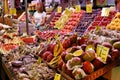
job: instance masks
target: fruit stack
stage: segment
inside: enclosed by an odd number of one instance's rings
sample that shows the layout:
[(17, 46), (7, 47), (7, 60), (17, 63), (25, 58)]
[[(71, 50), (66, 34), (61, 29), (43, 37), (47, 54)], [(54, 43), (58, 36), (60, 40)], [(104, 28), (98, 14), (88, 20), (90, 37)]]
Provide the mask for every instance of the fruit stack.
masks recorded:
[(84, 13), (84, 11), (79, 11), (81, 12), (73, 12), (67, 23), (65, 24), (64, 29), (72, 31), (78, 24), (78, 22), (79, 22), (81, 18)]
[(68, 20), (71, 15), (73, 11), (69, 9), (68, 9), (64, 10), (64, 11), (62, 15), (59, 19), (59, 20), (55, 22), (55, 24), (54, 28), (61, 29), (62, 29)]
[(93, 29), (97, 26), (100, 26), (104, 28), (108, 25), (106, 24), (109, 24), (114, 17), (116, 13), (115, 11), (111, 11), (108, 17), (102, 17), (100, 12), (100, 14), (98, 14), (98, 15), (95, 19), (93, 23), (92, 21), (92, 23), (89, 27), (87, 31), (89, 31)]
[(82, 36), (90, 24), (94, 19), (97, 15), (99, 12), (100, 14), (100, 10), (99, 9), (97, 10), (93, 10), (93, 13), (91, 14), (85, 13), (80, 21), (79, 25), (75, 28), (75, 32), (76, 32), (80, 35), (78, 36)]
[(107, 25), (107, 29), (120, 31), (120, 13), (117, 13), (115, 17), (111, 22), (111, 23)]
[(61, 13), (56, 13), (54, 17), (52, 19), (50, 23), (50, 26), (53, 28), (55, 26), (55, 22), (58, 21), (61, 16)]

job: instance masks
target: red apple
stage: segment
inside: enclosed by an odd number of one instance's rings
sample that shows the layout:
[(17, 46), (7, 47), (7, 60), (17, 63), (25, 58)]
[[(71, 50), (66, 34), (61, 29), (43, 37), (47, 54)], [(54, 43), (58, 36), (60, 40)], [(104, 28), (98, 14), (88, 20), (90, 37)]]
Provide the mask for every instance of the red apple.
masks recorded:
[(85, 61), (83, 64), (83, 70), (88, 74), (92, 74), (90, 73), (94, 72), (94, 67), (92, 63), (88, 61)]
[(111, 55), (112, 61), (117, 60), (115, 59), (119, 58), (119, 56), (120, 54), (118, 49), (112, 49), (112, 51)]
[(71, 46), (70, 39), (69, 38), (65, 38), (62, 42), (63, 48), (66, 49), (70, 47)]
[(62, 67), (62, 71), (65, 72), (67, 68), (65, 63), (63, 63)]
[(47, 57), (52, 54), (50, 51), (47, 51), (43, 53), (42, 58), (45, 60), (47, 60)]
[(103, 67), (104, 65), (104, 64), (101, 59), (102, 58), (96, 58), (93, 62), (93, 64), (95, 68), (95, 70), (97, 70)]
[(68, 53), (69, 52), (66, 51), (62, 52), (61, 57), (64, 62), (66, 62), (65, 57)]
[(64, 63), (63, 60), (60, 60), (58, 63), (58, 68), (61, 70)]
[(55, 57), (51, 54), (47, 56), (47, 60), (45, 61), (49, 62)]

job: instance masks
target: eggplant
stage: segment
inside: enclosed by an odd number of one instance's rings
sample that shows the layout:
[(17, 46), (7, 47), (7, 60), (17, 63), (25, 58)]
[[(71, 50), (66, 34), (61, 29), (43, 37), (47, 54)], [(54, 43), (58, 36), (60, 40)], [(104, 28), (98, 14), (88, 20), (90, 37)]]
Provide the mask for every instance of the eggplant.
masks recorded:
[(15, 67), (20, 67), (24, 64), (23, 63), (22, 61), (15, 61), (11, 62), (12, 66)]

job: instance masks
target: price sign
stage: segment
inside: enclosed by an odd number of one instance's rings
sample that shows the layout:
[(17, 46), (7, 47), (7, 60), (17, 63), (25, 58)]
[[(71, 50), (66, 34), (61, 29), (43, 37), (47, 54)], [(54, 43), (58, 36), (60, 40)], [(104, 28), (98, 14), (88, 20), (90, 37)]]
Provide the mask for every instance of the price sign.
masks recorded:
[(97, 56), (101, 58), (104, 63), (106, 63), (107, 57), (109, 52), (109, 48), (105, 47), (101, 45), (97, 45), (97, 49), (96, 50)]
[(86, 7), (86, 13), (92, 13), (92, 4), (87, 4)]
[(61, 79), (61, 75), (57, 73), (56, 72), (54, 79), (55, 80), (60, 80)]
[(42, 60), (39, 56), (37, 63), (39, 64), (43, 61)]
[(76, 12), (80, 12), (81, 10), (81, 5), (77, 5), (75, 6)]
[(10, 8), (10, 14), (12, 15), (16, 15), (16, 8)]
[(102, 8), (102, 11), (101, 16), (109, 16), (110, 10), (110, 8)]
[(62, 11), (62, 7), (60, 6), (58, 6), (57, 11), (59, 13), (63, 12)]

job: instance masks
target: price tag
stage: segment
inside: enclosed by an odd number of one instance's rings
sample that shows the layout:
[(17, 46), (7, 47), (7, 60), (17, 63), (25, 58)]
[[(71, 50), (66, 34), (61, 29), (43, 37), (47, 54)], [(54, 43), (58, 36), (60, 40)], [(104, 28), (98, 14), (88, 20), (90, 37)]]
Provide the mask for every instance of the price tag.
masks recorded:
[(101, 16), (109, 16), (110, 10), (110, 8), (102, 8), (102, 11)]
[(86, 7), (86, 13), (92, 13), (92, 4), (87, 4)]
[(10, 8), (10, 14), (12, 15), (16, 15), (16, 8)]
[(58, 6), (57, 11), (59, 13), (63, 12), (62, 11), (62, 7), (60, 6)]
[(81, 5), (77, 5), (75, 6), (76, 12), (80, 12), (81, 10)]
[(37, 63), (39, 64), (43, 61), (42, 60), (39, 56)]
[(105, 47), (101, 45), (97, 45), (97, 51), (96, 49), (97, 53), (96, 51), (98, 57), (100, 57), (103, 61), (105, 64), (106, 62), (109, 51), (109, 48)]
[(60, 80), (61, 79), (61, 75), (57, 73), (56, 72), (54, 79), (55, 80)]

